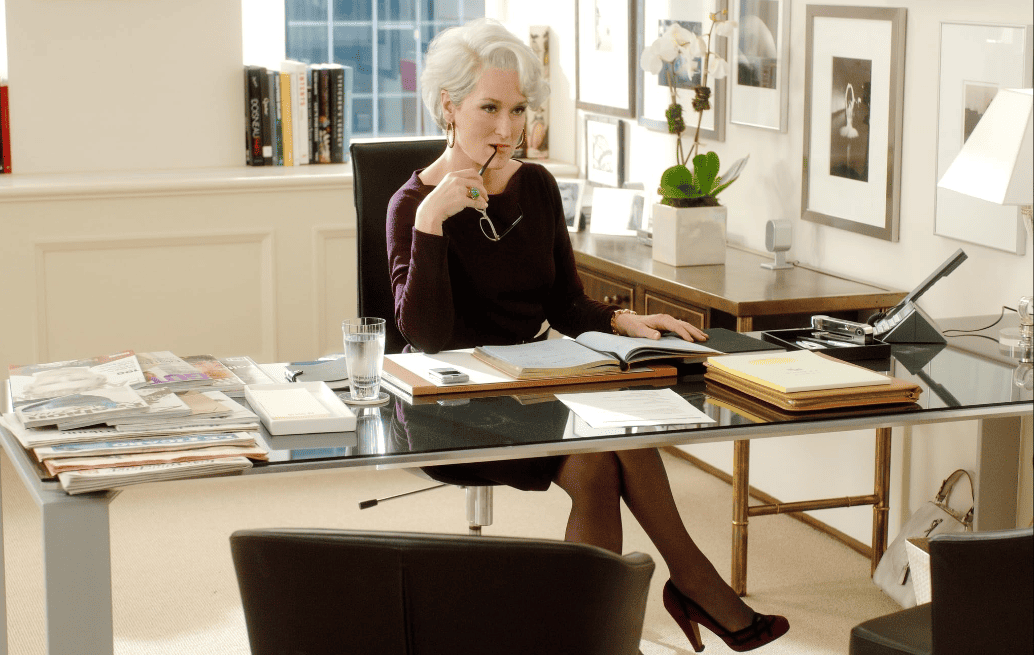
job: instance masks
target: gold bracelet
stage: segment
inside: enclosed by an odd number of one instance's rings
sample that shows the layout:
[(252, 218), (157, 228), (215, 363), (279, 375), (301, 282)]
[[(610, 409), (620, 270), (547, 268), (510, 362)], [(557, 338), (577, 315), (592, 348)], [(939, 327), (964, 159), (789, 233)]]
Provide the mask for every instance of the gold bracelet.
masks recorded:
[(612, 315), (610, 323), (611, 329), (613, 334), (619, 334), (616, 321), (618, 315), (622, 314), (626, 314), (637, 315), (637, 312), (630, 309), (617, 309)]

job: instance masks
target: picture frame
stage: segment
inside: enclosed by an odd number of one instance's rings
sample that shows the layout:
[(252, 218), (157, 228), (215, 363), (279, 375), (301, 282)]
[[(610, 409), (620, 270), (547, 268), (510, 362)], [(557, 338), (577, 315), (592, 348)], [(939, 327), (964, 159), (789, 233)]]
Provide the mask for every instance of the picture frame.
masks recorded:
[(585, 132), (586, 178), (589, 182), (603, 186), (620, 188), (624, 184), (625, 172), (624, 124), (620, 119), (603, 116), (587, 115), (585, 119)]
[(896, 243), (898, 239), (901, 187), (901, 153), (902, 149), (906, 8), (807, 5), (806, 14), (805, 110), (802, 187), (802, 219)]
[[(940, 180), (959, 152), (964, 142), (1000, 88), (1029, 88), (1032, 84), (1032, 27), (1028, 25), (941, 22), (938, 97), (938, 138), (936, 152), (936, 180)], [(1026, 235), (1018, 207), (996, 205), (947, 189), (937, 187), (935, 182), (934, 234), (1021, 255), (1026, 252)]]
[(584, 227), (584, 218), (582, 212), (586, 183), (585, 179), (573, 178), (557, 178), (556, 181), (560, 191), (566, 224), (569, 232), (580, 232)]
[(617, 117), (635, 118), (635, 71), (638, 67), (638, 56), (633, 52), (636, 17), (633, 7), (624, 0), (576, 0), (575, 25), (575, 76), (576, 108)]
[(730, 54), (730, 96), (729, 119), (731, 123), (787, 133), (788, 127), (791, 0), (731, 0), (730, 14), (737, 23)]
[[(636, 0), (638, 30), (636, 44), (636, 105), (639, 125), (658, 131), (668, 133), (668, 127), (664, 112), (671, 103), (671, 93), (665, 80), (666, 68), (657, 76), (649, 74), (638, 65), (638, 59), (643, 50), (658, 37), (671, 22), (678, 21), (686, 28), (706, 37), (706, 30), (710, 28), (709, 14), (727, 8), (727, 0), (686, 0), (671, 4), (666, 0)], [(726, 80), (709, 79), (711, 109), (705, 112), (701, 121), (700, 136), (711, 141), (725, 141), (726, 101)], [(686, 116), (693, 115), (692, 122), (687, 118), (687, 131), (691, 139), (696, 125), (696, 115), (691, 106), (694, 93), (691, 87), (699, 82), (699, 73), (678, 88), (677, 97)], [(712, 50), (727, 60), (728, 38), (716, 36), (712, 38)]]

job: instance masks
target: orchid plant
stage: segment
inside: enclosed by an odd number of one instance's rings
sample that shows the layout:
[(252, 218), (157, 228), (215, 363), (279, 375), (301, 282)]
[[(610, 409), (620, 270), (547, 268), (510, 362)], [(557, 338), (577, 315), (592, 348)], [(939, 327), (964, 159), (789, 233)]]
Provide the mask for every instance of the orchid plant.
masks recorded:
[[(667, 62), (666, 79), (671, 96), (671, 103), (665, 113), (669, 132), (676, 135), (676, 165), (664, 171), (658, 191), (664, 204), (676, 207), (719, 206), (716, 196), (736, 179), (746, 162), (746, 158), (739, 160), (725, 176), (719, 175), (720, 160), (715, 152), (700, 153), (700, 131), (704, 112), (711, 108), (710, 99), (711, 90), (707, 85), (709, 76), (716, 80), (728, 77), (729, 67), (727, 61), (710, 48), (715, 36), (730, 37), (737, 23), (729, 19), (727, 10), (710, 14), (711, 25), (706, 39), (674, 22), (651, 44), (641, 53), (640, 66), (644, 71), (655, 75), (659, 74)], [(690, 105), (697, 114), (696, 128), (692, 145), (684, 152), (682, 135), (686, 128), (682, 107), (678, 100), (675, 71), (676, 60), (689, 78), (696, 74), (698, 59), (702, 61), (699, 84), (693, 88), (695, 95)], [(694, 166), (692, 171), (686, 166), (691, 160)]]

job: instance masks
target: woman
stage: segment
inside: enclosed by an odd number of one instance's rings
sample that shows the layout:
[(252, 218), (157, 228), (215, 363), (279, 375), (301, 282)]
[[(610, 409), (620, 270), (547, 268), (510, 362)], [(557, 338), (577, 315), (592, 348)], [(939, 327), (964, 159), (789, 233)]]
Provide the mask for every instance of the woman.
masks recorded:
[[(394, 196), (388, 208), (388, 251), (398, 326), (412, 347), (428, 352), (490, 344), (515, 344), (543, 338), (549, 326), (571, 337), (590, 329), (632, 336), (658, 338), (661, 331), (671, 331), (690, 341), (707, 339), (703, 332), (668, 315), (642, 316), (588, 299), (579, 280), (556, 182), (542, 166), (511, 159), (514, 148), (524, 140), (527, 109), (543, 104), (549, 92), (533, 52), (498, 22), (482, 19), (440, 33), (429, 46), (422, 78), (424, 104), (445, 131), (448, 147), (435, 162), (415, 174)], [(672, 576), (664, 588), (664, 603), (698, 652), (702, 647), (696, 623), (702, 623), (737, 651), (750, 650), (774, 640), (789, 628), (784, 617), (755, 614), (736, 595), (692, 541), (679, 516), (658, 451), (650, 449), (465, 465), (462, 474), (478, 473), (487, 480), (526, 489), (544, 489), (554, 482), (572, 497), (572, 506), (565, 539), (621, 552), (622, 537), (620, 503), (623, 499), (658, 549)]]

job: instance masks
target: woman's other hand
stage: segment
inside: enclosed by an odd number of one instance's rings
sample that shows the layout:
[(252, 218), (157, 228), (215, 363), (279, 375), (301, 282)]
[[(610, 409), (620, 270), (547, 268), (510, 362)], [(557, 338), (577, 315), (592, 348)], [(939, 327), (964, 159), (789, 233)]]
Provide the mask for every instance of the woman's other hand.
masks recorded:
[(480, 210), (488, 209), (487, 193), (483, 179), (478, 173), (477, 169), (472, 168), (447, 173), (435, 187), (433, 191), (426, 196), (417, 209), (415, 226), (418, 230), (439, 236), (443, 234), (441, 225), (450, 217), (469, 207)]
[(698, 328), (686, 322), (675, 318), (667, 314), (639, 315), (628, 313), (621, 313), (615, 317), (614, 324), (619, 334), (626, 336), (659, 339), (662, 333), (666, 331), (676, 334), (686, 341), (697, 342), (707, 341), (708, 336)]

